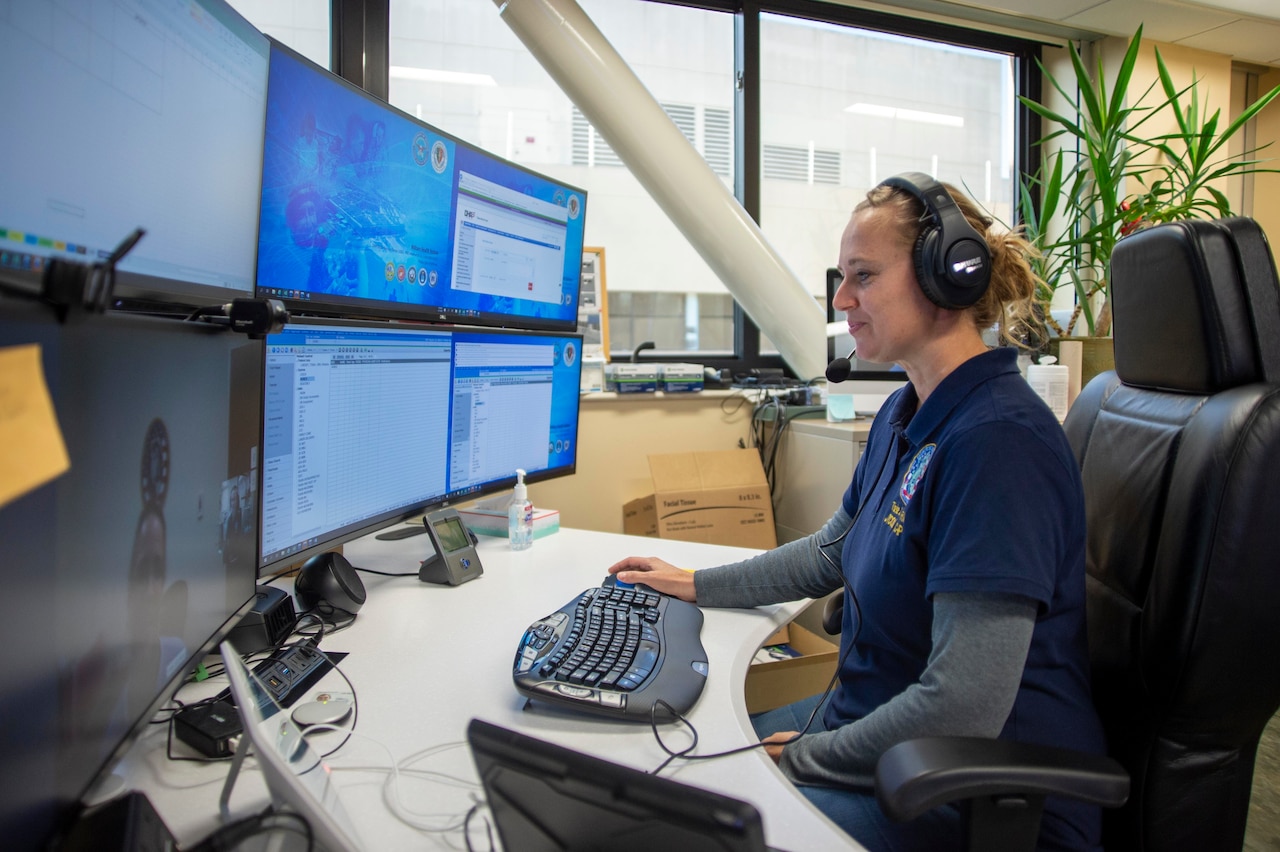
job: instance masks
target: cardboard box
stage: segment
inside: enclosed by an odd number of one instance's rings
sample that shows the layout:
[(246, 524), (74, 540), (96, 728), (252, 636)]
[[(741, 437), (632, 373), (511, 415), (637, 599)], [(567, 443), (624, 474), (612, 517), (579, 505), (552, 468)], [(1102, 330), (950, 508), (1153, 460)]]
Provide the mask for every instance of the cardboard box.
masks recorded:
[(766, 549), (776, 548), (777, 542), (770, 492), (758, 453), (752, 449), (649, 455), (648, 460), (655, 493), (627, 502), (623, 508), (623, 531), (628, 534)]
[[(509, 534), (507, 510), (503, 509), (489, 509), (477, 507), (458, 509), (459, 516), (469, 529), (478, 535), (507, 538)], [(535, 540), (558, 531), (560, 527), (559, 512), (553, 509), (541, 509), (534, 506), (533, 517), (533, 539)]]
[(822, 692), (833, 677), (838, 659), (838, 645), (792, 622), (767, 640), (765, 645), (788, 645), (798, 656), (755, 663), (749, 668), (745, 682), (746, 707), (749, 713), (757, 713), (776, 708)]

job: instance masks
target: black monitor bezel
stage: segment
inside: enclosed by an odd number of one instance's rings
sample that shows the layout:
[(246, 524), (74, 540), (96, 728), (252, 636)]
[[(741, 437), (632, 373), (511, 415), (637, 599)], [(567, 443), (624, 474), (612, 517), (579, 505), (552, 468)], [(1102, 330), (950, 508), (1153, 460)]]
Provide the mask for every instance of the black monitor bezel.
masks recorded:
[[(168, 704), (186, 679), (191, 676), (194, 666), (214, 651), (255, 603), (258, 589), (257, 578), (246, 570), (244, 579), (249, 580), (246, 599), (234, 607), (229, 604), (226, 617), (207, 638), (197, 645), (164, 683), (158, 684), (154, 697), (120, 734), (119, 739), (106, 751), (100, 763), (86, 774), (74, 796), (63, 800), (57, 788), (49, 821), (48, 848), (58, 848), (83, 813), (94, 804), (93, 795), (128, 751), (133, 747), (158, 713)], [(85, 316), (69, 321), (61, 320), (55, 307), (24, 295), (0, 292), (0, 311), (4, 317), (61, 327), (68, 322), (80, 323), (109, 322), (131, 323), (141, 328), (149, 326), (171, 330), (182, 323), (174, 319), (109, 311), (101, 316)], [(233, 334), (229, 330), (202, 324), (186, 323), (192, 334)], [(58, 487), (56, 478), (29, 493), (34, 494), (44, 489)], [(25, 494), (15, 499), (25, 499)]]
[[(310, 318), (339, 317), (361, 317), (445, 324), (558, 332), (572, 332), (578, 328), (577, 307), (581, 294), (581, 282), (579, 277), (578, 289), (574, 294), (572, 315), (562, 320), (513, 314), (493, 313), (477, 314), (435, 306), (323, 294), (323, 298), (298, 298), (265, 285), (256, 274), (255, 296), (280, 300), (293, 315)], [(278, 51), (318, 72), (375, 106), (449, 140), (456, 146), (464, 148), (534, 177), (578, 194), (581, 199), (581, 217), (585, 219), (588, 197), (587, 190), (494, 154), (433, 125), (381, 99), (320, 65), (273, 37), (268, 36), (273, 56)], [(264, 132), (263, 173), (260, 178), (265, 185), (266, 134)], [(269, 106), (271, 94), (269, 85), (267, 99)], [(263, 225), (259, 211), (259, 231)], [(586, 243), (584, 223), (584, 248)]]
[[(517, 480), (513, 475), (477, 486), (454, 491), (407, 506), (396, 509), (332, 532), (325, 540), (289, 553), (275, 556), (268, 560), (262, 550), (262, 536), (259, 528), (256, 552), (259, 576), (265, 577), (285, 572), (313, 557), (332, 550), (343, 544), (406, 521), (424, 519), (427, 514), (440, 509), (467, 504), (491, 494), (513, 488)], [(580, 386), (582, 334), (575, 332), (501, 328), (465, 325), (442, 325), (406, 322), (402, 323), (354, 318), (326, 317), (304, 317), (289, 325), (311, 325), (319, 327), (354, 327), (381, 330), (398, 328), (431, 332), (495, 334), (514, 337), (540, 337), (575, 338), (578, 342), (577, 366)], [(576, 474), (581, 423), (581, 408), (579, 395), (579, 415), (574, 440), (573, 461), (569, 465), (528, 472), (524, 478), (527, 484), (551, 480)], [(261, 504), (265, 494), (265, 463), (260, 463), (258, 473), (258, 499)], [(265, 448), (265, 416), (260, 419), (259, 448)], [(263, 394), (266, 392), (266, 354), (264, 350), (263, 363)], [(265, 413), (265, 396), (260, 409)], [(259, 524), (263, 518), (259, 506)]]

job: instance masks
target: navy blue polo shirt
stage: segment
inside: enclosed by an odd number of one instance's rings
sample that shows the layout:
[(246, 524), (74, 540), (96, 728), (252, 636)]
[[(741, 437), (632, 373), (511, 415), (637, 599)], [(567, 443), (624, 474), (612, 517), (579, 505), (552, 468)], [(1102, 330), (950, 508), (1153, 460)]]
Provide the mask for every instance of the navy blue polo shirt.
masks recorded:
[(1076, 462), (1059, 422), (1016, 369), (1016, 351), (1005, 347), (978, 355), (951, 372), (921, 406), (910, 384), (893, 395), (877, 417), (843, 505), (855, 522), (844, 544), (841, 564), (860, 606), (845, 609), (842, 642), (853, 641), (825, 719), (830, 727), (857, 720), (919, 680), (931, 653), (932, 595), (941, 592), (1016, 594), (1037, 602), (1038, 614), (1020, 688), (1000, 738), (1102, 752), (1105, 743), (1090, 695), (1085, 609), (1085, 518), (1082, 487)]

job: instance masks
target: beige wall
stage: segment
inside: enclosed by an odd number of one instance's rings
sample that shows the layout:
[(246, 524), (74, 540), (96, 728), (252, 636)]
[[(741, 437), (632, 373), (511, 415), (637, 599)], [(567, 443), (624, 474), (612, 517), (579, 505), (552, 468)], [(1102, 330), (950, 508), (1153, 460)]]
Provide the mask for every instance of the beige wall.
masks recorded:
[[(1153, 50), (1158, 47), (1175, 85), (1180, 88), (1190, 84), (1194, 76), (1200, 83), (1200, 96), (1205, 99), (1199, 106), (1202, 118), (1221, 109), (1218, 127), (1220, 131), (1230, 123), (1231, 110), (1232, 62), (1228, 56), (1166, 43), (1149, 43), (1145, 41), (1135, 71), (1131, 91), (1140, 92), (1153, 82), (1157, 87), (1146, 100), (1153, 104), (1163, 101)], [(1239, 187), (1222, 181), (1217, 187), (1231, 196), (1234, 212), (1255, 218), (1274, 243), (1280, 238), (1280, 174), (1257, 174), (1255, 179), (1253, 211), (1240, 210)], [(1280, 168), (1280, 145), (1275, 144), (1280, 137), (1280, 100), (1273, 103), (1257, 117), (1255, 146), (1263, 149), (1255, 155), (1262, 159), (1275, 159), (1268, 167)], [(1127, 41), (1122, 39), (1107, 39), (1107, 64), (1120, 62)], [(1273, 69), (1259, 79), (1259, 95), (1280, 84), (1280, 69)], [(1151, 136), (1177, 129), (1170, 118), (1165, 126), (1151, 125), (1142, 127), (1142, 135)]]
[(752, 403), (738, 393), (709, 392), (669, 395), (640, 395), (590, 394), (582, 398), (576, 475), (529, 485), (530, 498), (537, 507), (559, 509), (562, 526), (622, 533), (622, 504), (652, 491), (647, 460), (648, 454), (733, 449), (748, 444)]
[[(1274, 254), (1280, 241), (1280, 174), (1257, 174), (1255, 178), (1253, 216), (1270, 237)], [(1280, 100), (1269, 105), (1257, 118), (1257, 139), (1259, 145), (1271, 143), (1270, 147), (1260, 153), (1262, 157), (1280, 158), (1280, 145), (1276, 144), (1280, 137)], [(1273, 69), (1260, 77), (1259, 92), (1266, 92), (1280, 84), (1280, 69)], [(1268, 165), (1280, 169), (1280, 159)]]

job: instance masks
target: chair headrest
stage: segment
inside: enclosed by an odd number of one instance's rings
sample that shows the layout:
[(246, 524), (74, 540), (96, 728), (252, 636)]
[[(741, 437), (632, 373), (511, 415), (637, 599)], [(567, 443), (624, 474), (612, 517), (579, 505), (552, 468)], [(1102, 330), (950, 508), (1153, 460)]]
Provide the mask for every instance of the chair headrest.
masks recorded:
[[(1111, 259), (1111, 284), (1116, 372), (1126, 385), (1205, 395), (1255, 381), (1280, 380), (1280, 286), (1265, 235), (1252, 220), (1236, 218), (1216, 221), (1193, 220), (1157, 225), (1118, 241)], [(1276, 374), (1267, 376), (1271, 364)]]

